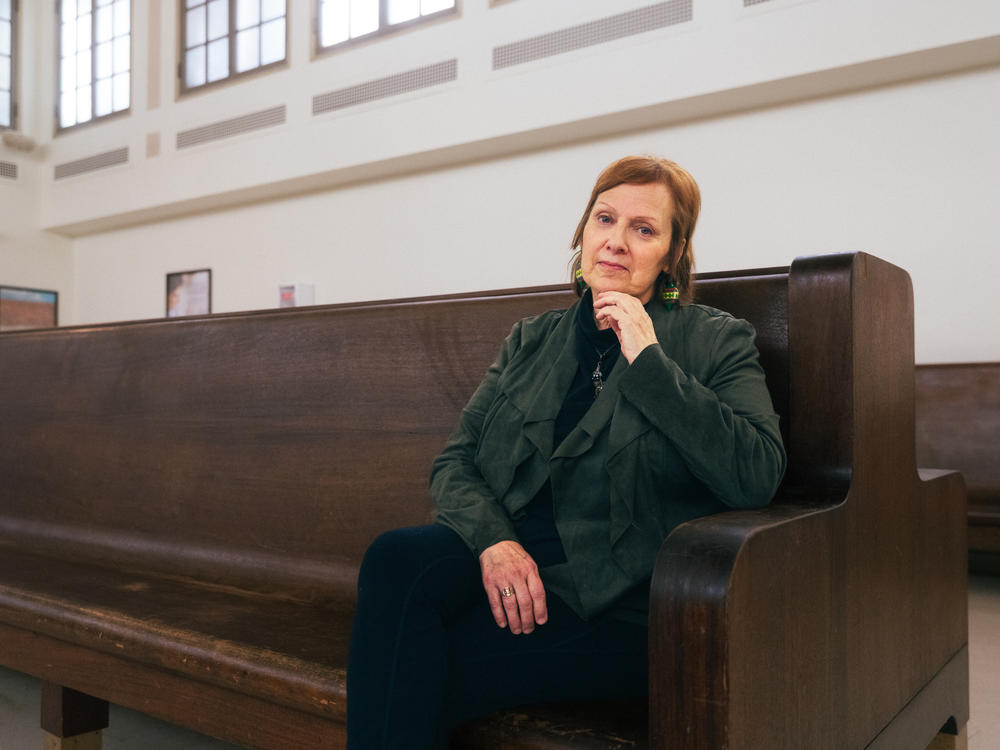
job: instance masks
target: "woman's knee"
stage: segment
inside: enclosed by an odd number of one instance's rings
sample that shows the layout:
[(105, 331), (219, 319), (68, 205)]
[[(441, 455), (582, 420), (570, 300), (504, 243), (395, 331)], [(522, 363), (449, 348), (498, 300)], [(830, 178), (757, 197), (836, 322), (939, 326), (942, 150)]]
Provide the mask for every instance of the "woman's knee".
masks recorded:
[(374, 583), (381, 585), (400, 585), (421, 575), (430, 566), (434, 566), (443, 560), (474, 561), (472, 554), (455, 532), (441, 525), (430, 525), (397, 529), (382, 533), (371, 543), (363, 559), (359, 579), (359, 590)]

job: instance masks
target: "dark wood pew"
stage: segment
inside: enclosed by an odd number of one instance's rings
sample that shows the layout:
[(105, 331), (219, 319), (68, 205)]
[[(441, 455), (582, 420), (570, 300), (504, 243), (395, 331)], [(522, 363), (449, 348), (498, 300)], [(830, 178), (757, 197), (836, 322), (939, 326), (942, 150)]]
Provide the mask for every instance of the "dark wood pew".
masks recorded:
[(968, 490), (968, 542), (970, 571), (1000, 575), (1000, 363), (921, 365), (916, 369), (917, 439), (917, 458), (922, 466), (946, 466), (962, 471)]
[[(0, 663), (44, 681), (42, 723), (51, 738), (98, 738), (111, 701), (249, 747), (272, 749), (344, 747), (345, 661), (357, 568), (367, 543), (385, 529), (428, 520), (427, 470), (513, 321), (572, 301), (565, 289), (538, 289), (1, 334), (0, 343)], [(968, 711), (964, 486), (955, 472), (918, 472), (914, 454), (914, 384), (911, 289), (906, 273), (866, 254), (802, 257), (789, 268), (707, 274), (699, 278), (699, 299), (754, 322), (762, 359), (786, 435), (791, 470), (772, 507), (699, 519), (677, 529), (663, 544), (651, 590), (650, 699), (642, 703), (528, 707), (490, 717), (456, 731), (454, 747), (503, 748), (921, 748), (936, 740), (960, 748)]]

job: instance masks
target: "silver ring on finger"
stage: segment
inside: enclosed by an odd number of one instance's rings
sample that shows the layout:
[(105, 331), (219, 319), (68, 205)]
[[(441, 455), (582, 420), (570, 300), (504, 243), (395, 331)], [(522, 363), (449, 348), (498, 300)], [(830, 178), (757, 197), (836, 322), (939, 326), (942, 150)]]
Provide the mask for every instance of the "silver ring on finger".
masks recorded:
[(502, 588), (501, 593), (503, 597), (507, 598), (512, 597), (514, 593), (513, 589), (509, 586)]

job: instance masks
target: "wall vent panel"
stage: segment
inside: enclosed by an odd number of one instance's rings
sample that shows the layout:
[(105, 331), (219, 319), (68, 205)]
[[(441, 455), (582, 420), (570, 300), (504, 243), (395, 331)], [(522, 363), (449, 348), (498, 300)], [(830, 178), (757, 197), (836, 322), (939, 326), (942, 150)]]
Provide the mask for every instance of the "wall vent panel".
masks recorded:
[(4, 161), (0, 161), (0, 178), (14, 179), (15, 181), (18, 177), (18, 165), (15, 163)]
[(447, 61), (411, 70), (337, 90), (314, 96), (312, 111), (316, 115), (378, 100), (457, 80), (457, 59)]
[(176, 138), (176, 148), (180, 149), (234, 136), (264, 128), (284, 124), (286, 120), (286, 105), (280, 105), (275, 107), (222, 121), (178, 132)]
[(127, 163), (129, 159), (129, 147), (124, 147), (85, 158), (55, 165), (54, 170), (54, 179), (58, 180), (108, 167)]
[(493, 49), (493, 69), (497, 70), (662, 28), (691, 21), (693, 17), (692, 0), (671, 0), (642, 8), (500, 46)]

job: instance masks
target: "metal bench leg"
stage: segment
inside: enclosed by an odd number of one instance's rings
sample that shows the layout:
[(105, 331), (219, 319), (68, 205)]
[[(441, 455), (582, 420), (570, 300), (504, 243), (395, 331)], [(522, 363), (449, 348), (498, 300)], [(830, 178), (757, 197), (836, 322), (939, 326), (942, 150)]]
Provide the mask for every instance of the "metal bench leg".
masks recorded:
[(967, 726), (962, 726), (957, 735), (943, 733), (939, 733), (928, 747), (927, 750), (968, 750), (968, 739)]
[(108, 726), (109, 716), (108, 702), (50, 682), (43, 682), (41, 692), (41, 725), (44, 739), (43, 750), (101, 750), (101, 730)]

